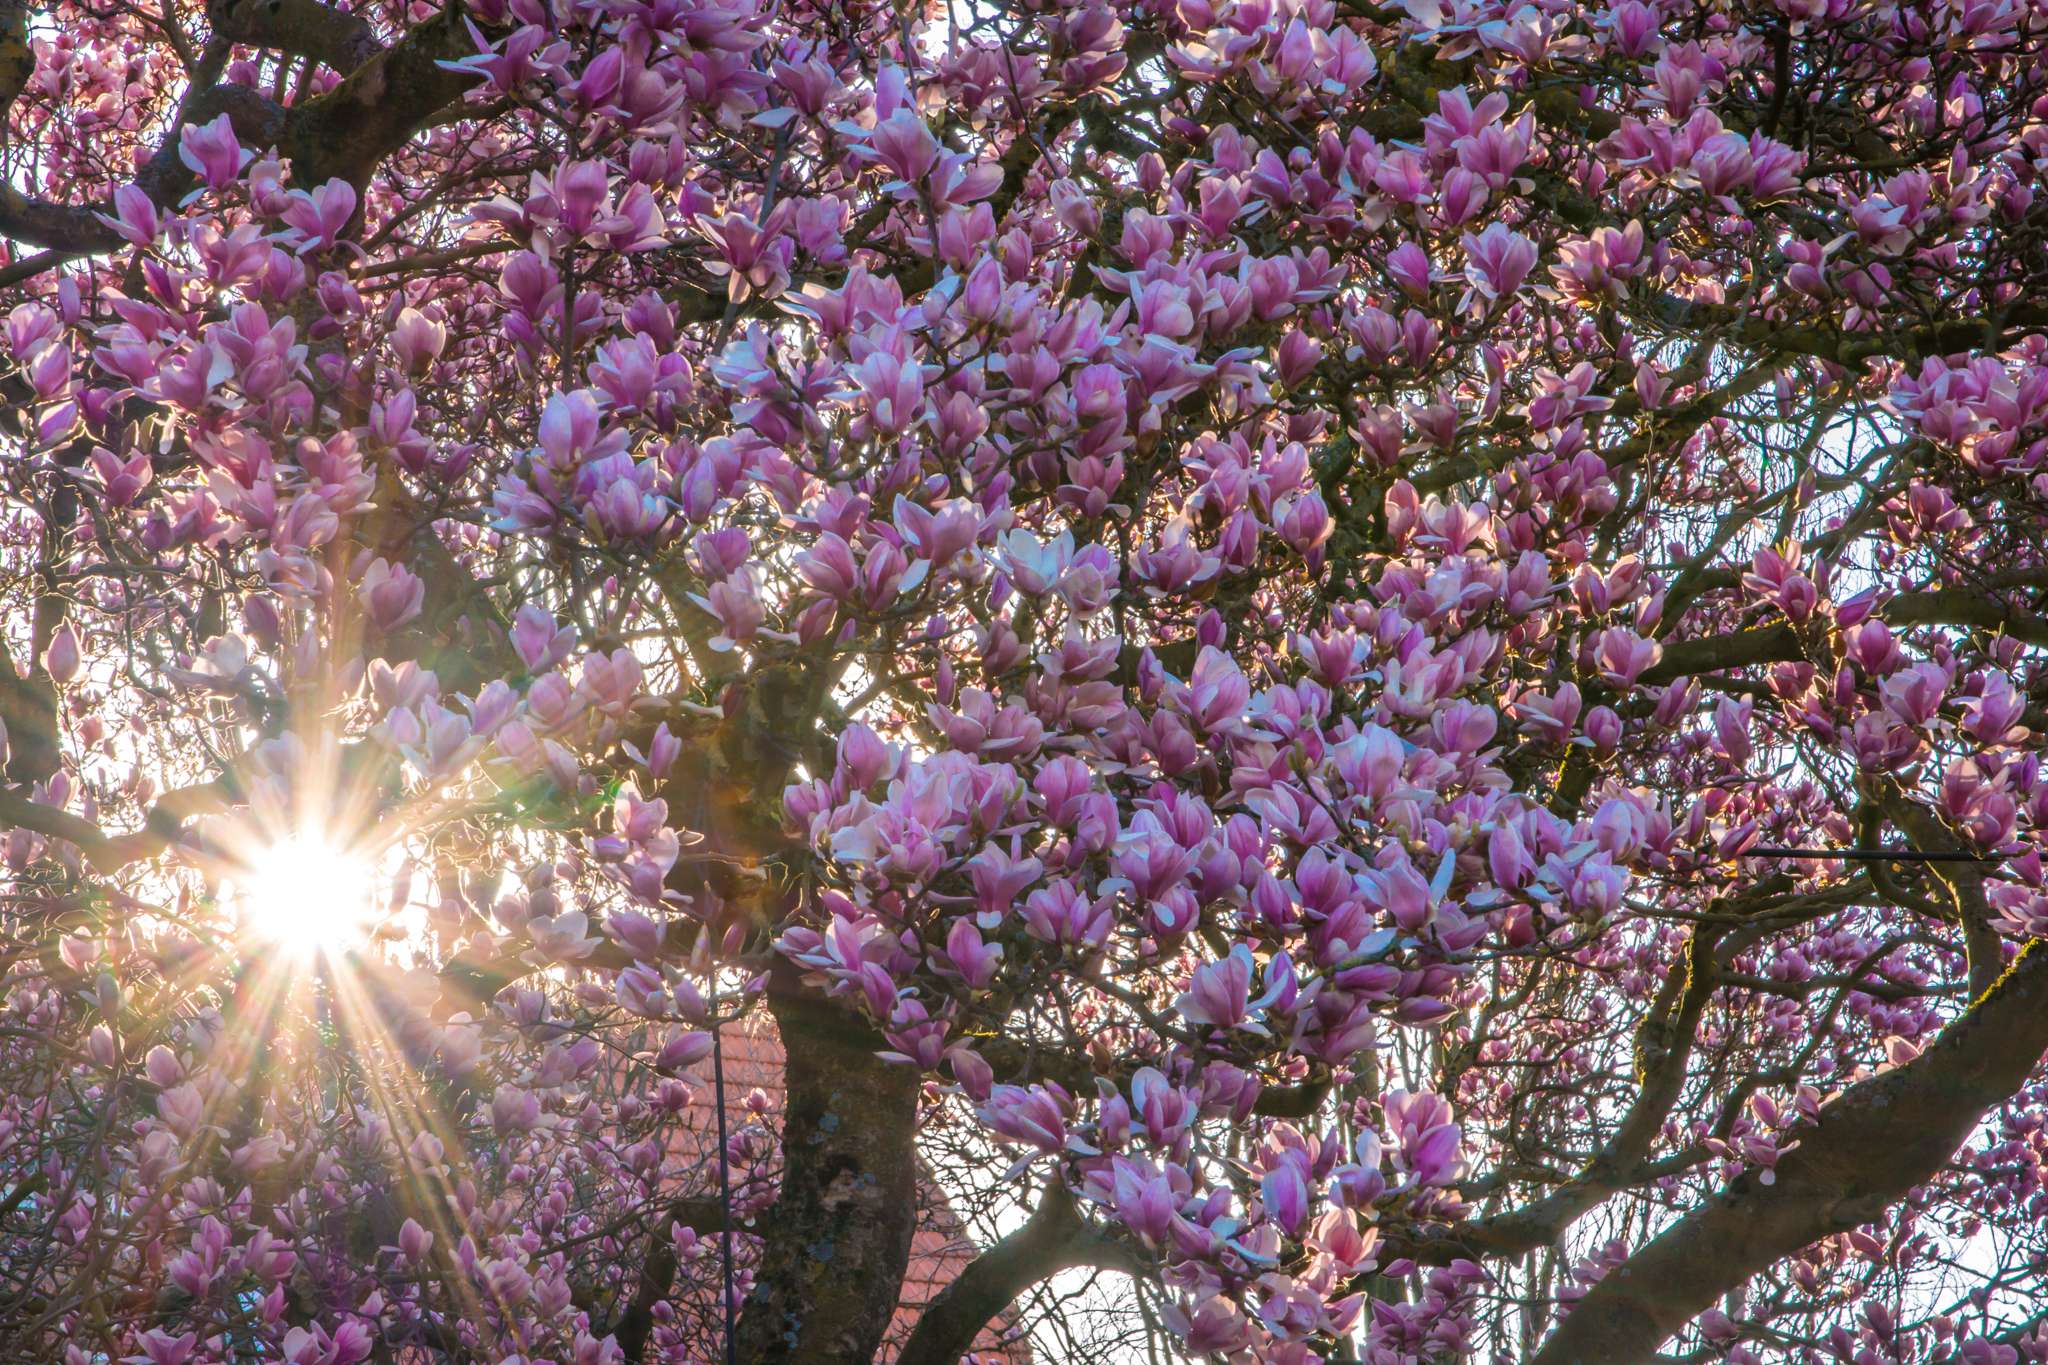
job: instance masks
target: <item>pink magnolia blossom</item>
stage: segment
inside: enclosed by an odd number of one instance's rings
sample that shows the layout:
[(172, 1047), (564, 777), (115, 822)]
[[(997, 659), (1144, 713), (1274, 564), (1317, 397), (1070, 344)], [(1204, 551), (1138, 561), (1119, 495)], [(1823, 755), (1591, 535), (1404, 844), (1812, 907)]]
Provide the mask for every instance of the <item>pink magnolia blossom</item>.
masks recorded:
[[(127, 9), (53, 0), (20, 27), (0, 204), (0, 1015), (0, 1253), (24, 1359), (542, 1362), (1213, 1357), (1234, 1362), (1694, 1359), (2048, 1360), (2036, 1228), (2048, 1111), (2043, 626), (2048, 593), (2048, 320), (2037, 297), (2047, 18), (2023, 4), (1521, 5), (1098, 0), (981, 8), (476, 0), (456, 17), (404, 6), (220, 7), (190, 39)], [(1052, 1279), (1079, 1263), (1131, 1287), (1076, 1312)]]

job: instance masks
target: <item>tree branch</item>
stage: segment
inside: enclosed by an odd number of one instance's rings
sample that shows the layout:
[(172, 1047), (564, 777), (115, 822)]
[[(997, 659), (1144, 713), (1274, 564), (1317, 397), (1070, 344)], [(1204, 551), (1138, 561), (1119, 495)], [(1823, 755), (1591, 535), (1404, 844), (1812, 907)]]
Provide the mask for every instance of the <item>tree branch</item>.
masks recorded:
[[(278, 143), (286, 126), (286, 111), (254, 89), (235, 84), (190, 89), (160, 148), (137, 173), (134, 183), (158, 205), (173, 203), (197, 181), (178, 155), (178, 131), (227, 113), (240, 141), (259, 147)], [(0, 236), (71, 255), (119, 251), (127, 243), (96, 215), (113, 211), (109, 203), (81, 205), (59, 204), (24, 194), (0, 181)], [(0, 27), (4, 27), (8, 12), (0, 9)], [(0, 52), (4, 52), (5, 38), (0, 35)]]
[(469, 71), (452, 71), (441, 65), (478, 55), (461, 3), (451, 3), (439, 14), (407, 31), (401, 39), (367, 59), (333, 90), (293, 110), (284, 148), (292, 159), (297, 181), (312, 184), (337, 176), (361, 187), (379, 163), (406, 143), (429, 119), (461, 98), (480, 79)]
[(1639, 1178), (1639, 1170), (1680, 1092), (1696, 1038), (1699, 1020), (1720, 981), (1720, 966), (1714, 951), (1725, 929), (1704, 922), (1696, 927), (1682, 960), (1671, 970), (1657, 1006), (1643, 1019), (1634, 1042), (1640, 1082), (1637, 1097), (1615, 1131), (1574, 1181), (1525, 1206), (1489, 1217), (1416, 1249), (1419, 1259), (1440, 1265), (1458, 1256), (1514, 1256), (1555, 1242), (1576, 1219)]
[(976, 1257), (926, 1308), (897, 1359), (897, 1365), (951, 1365), (970, 1349), (977, 1334), (1033, 1284), (1065, 1269), (1088, 1264), (1136, 1274), (1142, 1267), (1133, 1255), (1095, 1230), (1080, 1216), (1070, 1192), (1055, 1178), (1027, 1223)]
[[(651, 1334), (655, 1307), (671, 1292), (678, 1264), (673, 1240), (666, 1225), (648, 1229), (648, 1248), (636, 1294), (612, 1330), (624, 1359), (634, 1363), (641, 1359)], [(720, 1201), (711, 1195), (679, 1198), (667, 1206), (665, 1223), (680, 1223), (703, 1233), (723, 1230), (726, 1215)]]
[(1595, 1284), (1534, 1356), (1532, 1365), (1624, 1364), (1651, 1359), (1659, 1345), (1698, 1313), (1769, 1265), (1816, 1240), (1870, 1222), (1912, 1187), (1934, 1176), (1988, 1111), (2023, 1084), (2048, 1046), (2048, 951), (2034, 945), (1973, 1006), (1915, 1059), (1851, 1086), (1823, 1109), (1817, 1123), (1799, 1133), (1800, 1145), (1779, 1162), (1771, 1186), (1748, 1172)]
[[(1993, 593), (1963, 588), (1944, 588), (1896, 595), (1883, 603), (1873, 615), (1893, 626), (1926, 625), (1962, 626), (2001, 632), (2031, 644), (2048, 644), (2048, 619), (2020, 609)], [(1807, 656), (1798, 632), (1789, 622), (1777, 622), (1720, 635), (1665, 642), (1660, 660), (1643, 674), (1644, 683), (1658, 684), (1699, 673), (1714, 672), (1772, 662), (1804, 660)], [(2036, 575), (2035, 581), (2013, 581), (2005, 587), (2045, 586)]]
[[(1983, 868), (1966, 863), (1930, 864), (1930, 875), (1949, 895), (1964, 936), (1971, 997), (1980, 996), (1997, 981), (2004, 968), (2004, 940), (1993, 926), (1993, 916), (1985, 893)], [(1894, 821), (1920, 849), (1962, 852), (1963, 842), (1934, 811), (1913, 800), (1902, 788), (1886, 805)]]
[[(210, 83), (198, 72), (159, 150), (136, 176), (135, 182), (158, 205), (173, 203), (196, 181), (177, 155), (180, 128), (228, 113), (240, 140), (251, 147), (277, 146), (292, 159), (295, 182), (313, 186), (338, 176), (361, 188), (379, 163), (476, 82), (476, 75), (442, 66), (477, 54), (459, 2), (410, 30), (390, 48), (381, 47), (362, 21), (313, 0), (231, 0), (214, 14), (223, 37), (312, 56), (348, 74), (339, 87), (288, 111), (245, 85)], [(116, 252), (126, 243), (96, 216), (110, 210), (107, 204), (72, 205), (49, 202), (0, 182), (0, 236), (71, 255)], [(0, 5), (0, 116), (33, 71), (32, 55), (25, 69), (27, 6), (17, 0), (5, 0)]]
[(272, 49), (313, 59), (347, 76), (385, 49), (364, 19), (315, 0), (221, 0), (209, 8), (215, 37), (242, 45)]

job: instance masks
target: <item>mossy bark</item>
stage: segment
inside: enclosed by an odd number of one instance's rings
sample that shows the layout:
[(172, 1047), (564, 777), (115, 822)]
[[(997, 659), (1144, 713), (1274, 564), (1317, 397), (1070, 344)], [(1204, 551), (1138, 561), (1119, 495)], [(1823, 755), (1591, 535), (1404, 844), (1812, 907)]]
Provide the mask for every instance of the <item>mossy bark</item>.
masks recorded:
[(887, 1045), (867, 1023), (838, 1005), (790, 982), (771, 991), (770, 1004), (785, 1049), (784, 1170), (779, 1198), (763, 1229), (765, 1240), (754, 1286), (738, 1321), (735, 1359), (757, 1365), (779, 1362), (871, 1362), (894, 1313), (911, 1248), (916, 1209), (914, 1131), (919, 1079), (913, 1068), (882, 1062), (875, 1053)]

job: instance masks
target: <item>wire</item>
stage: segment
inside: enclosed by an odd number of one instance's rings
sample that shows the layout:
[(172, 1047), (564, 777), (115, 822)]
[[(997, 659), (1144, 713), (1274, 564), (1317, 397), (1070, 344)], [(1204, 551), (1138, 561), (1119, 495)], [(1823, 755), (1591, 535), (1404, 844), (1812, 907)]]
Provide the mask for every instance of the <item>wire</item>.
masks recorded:
[(2006, 855), (1982, 855), (1951, 851), (1925, 851), (1905, 849), (1859, 848), (1756, 847), (1745, 850), (1734, 856), (1741, 857), (1838, 859), (1917, 862), (1952, 862), (1991, 863), (2004, 861)]
[(722, 1297), (723, 1352), (725, 1365), (736, 1365), (736, 1345), (734, 1329), (734, 1268), (732, 1244), (733, 1215), (727, 1145), (728, 1141), (725, 1105), (725, 1082), (722, 1051), (722, 1023), (717, 1016), (716, 973), (715, 968), (712, 977), (711, 1007), (716, 1125), (721, 1206), (722, 1213), (720, 1235), (723, 1284)]

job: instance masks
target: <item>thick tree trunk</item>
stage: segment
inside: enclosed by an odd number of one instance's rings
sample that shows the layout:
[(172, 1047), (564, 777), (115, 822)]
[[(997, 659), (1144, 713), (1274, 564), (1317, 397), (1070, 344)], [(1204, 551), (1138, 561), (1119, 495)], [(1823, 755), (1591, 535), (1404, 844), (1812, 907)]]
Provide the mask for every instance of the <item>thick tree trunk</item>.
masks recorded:
[(1912, 1061), (1853, 1085), (1823, 1110), (1818, 1124), (1798, 1134), (1801, 1144), (1777, 1165), (1775, 1184), (1763, 1185), (1750, 1173), (1666, 1231), (1603, 1279), (1576, 1304), (1534, 1358), (1531, 1365), (1626, 1365), (1651, 1359), (1662, 1342), (1732, 1289), (1771, 1264), (1826, 1236), (1872, 1221), (1910, 1189), (1934, 1176), (1990, 1109), (2023, 1085), (2048, 1046), (2048, 950), (2036, 944), (1958, 1020)]
[(919, 1080), (914, 1068), (880, 1062), (875, 1053), (887, 1045), (871, 1027), (848, 1010), (790, 983), (775, 983), (769, 998), (785, 1050), (784, 1172), (778, 1201), (768, 1218), (757, 1279), (738, 1321), (736, 1359), (751, 1365), (809, 1362), (869, 1365), (891, 1320), (910, 1254), (916, 1207), (916, 1165), (913, 1139)]

